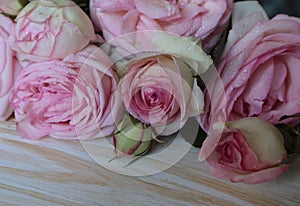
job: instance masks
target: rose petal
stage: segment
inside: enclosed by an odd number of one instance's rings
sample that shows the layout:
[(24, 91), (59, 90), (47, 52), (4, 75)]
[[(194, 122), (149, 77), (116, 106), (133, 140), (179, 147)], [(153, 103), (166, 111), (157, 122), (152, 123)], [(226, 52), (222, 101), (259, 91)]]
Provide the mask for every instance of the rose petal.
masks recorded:
[(153, 1), (141, 0), (135, 0), (135, 4), (138, 10), (145, 15), (151, 18), (156, 19), (167, 17), (175, 14), (175, 13), (177, 9), (174, 5), (170, 4), (168, 1), (160, 0)]

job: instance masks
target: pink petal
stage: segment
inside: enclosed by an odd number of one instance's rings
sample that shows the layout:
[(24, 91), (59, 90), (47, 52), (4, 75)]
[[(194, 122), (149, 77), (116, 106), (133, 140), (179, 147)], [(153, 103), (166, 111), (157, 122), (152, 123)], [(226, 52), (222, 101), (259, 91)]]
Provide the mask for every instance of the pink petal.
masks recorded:
[(135, 3), (138, 10), (149, 18), (158, 19), (171, 16), (174, 15), (177, 9), (176, 6), (173, 5), (167, 1), (163, 0), (157, 0), (153, 1), (145, 0), (135, 0)]
[(100, 8), (100, 11), (107, 12), (112, 12), (127, 11), (131, 10), (135, 8), (133, 0), (107, 0), (91, 0), (91, 5), (92, 3), (93, 7)]
[(126, 33), (134, 32), (136, 29), (137, 23), (139, 18), (139, 14), (137, 10), (132, 10), (128, 12), (123, 16), (123, 21), (122, 26), (121, 33), (125, 34)]
[(251, 105), (250, 110), (248, 115), (251, 116), (259, 114), (262, 110), (263, 105), (264, 101), (269, 93), (270, 89), (272, 85), (274, 70), (274, 65), (272, 61), (269, 61), (262, 65), (258, 68), (256, 70), (249, 81), (248, 81), (246, 90), (245, 91), (243, 97), (244, 101), (250, 104)]
[(206, 1), (203, 6), (207, 9), (207, 13), (202, 17), (202, 23), (201, 27), (197, 32), (195, 35), (197, 39), (199, 37), (203, 38), (206, 37), (209, 33), (207, 32), (209, 32), (215, 28), (219, 22), (219, 20), (223, 15), (225, 12), (227, 8), (227, 6), (226, 1)]
[[(116, 13), (110, 14), (102, 13), (101, 16), (101, 23), (103, 31), (103, 32), (107, 32), (114, 37), (122, 35), (121, 34), (122, 24), (123, 20), (122, 19), (123, 17), (123, 13)], [(106, 38), (109, 36), (105, 36), (105, 39), (108, 40), (111, 38)], [(113, 27), (109, 25), (114, 25)]]
[(149, 30), (162, 30), (162, 28), (158, 22), (144, 15), (140, 15), (140, 19), (138, 23), (137, 28), (138, 31)]

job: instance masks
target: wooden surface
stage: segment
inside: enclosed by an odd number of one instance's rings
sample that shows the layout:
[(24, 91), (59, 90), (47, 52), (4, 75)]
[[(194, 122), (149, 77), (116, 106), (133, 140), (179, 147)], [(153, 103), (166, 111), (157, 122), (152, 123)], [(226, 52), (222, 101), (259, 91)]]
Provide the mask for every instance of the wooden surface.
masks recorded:
[(131, 177), (122, 175), (109, 171), (98, 164), (88, 155), (79, 142), (69, 142), (46, 138), (40, 141), (33, 141), (22, 139), (16, 134), (13, 122), (0, 123), (0, 153), (1, 157), (0, 164), (0, 205), (98, 205), (120, 205), (124, 206), (131, 205), (143, 206), (170, 205), (170, 206), (181, 205), (187, 206), (192, 205), (281, 205), (300, 205), (300, 155), (292, 162), (290, 170), (272, 182), (258, 185), (234, 184), (212, 177), (206, 164), (197, 162), (198, 149), (193, 148), (177, 163), (165, 171), (152, 175), (137, 177)]

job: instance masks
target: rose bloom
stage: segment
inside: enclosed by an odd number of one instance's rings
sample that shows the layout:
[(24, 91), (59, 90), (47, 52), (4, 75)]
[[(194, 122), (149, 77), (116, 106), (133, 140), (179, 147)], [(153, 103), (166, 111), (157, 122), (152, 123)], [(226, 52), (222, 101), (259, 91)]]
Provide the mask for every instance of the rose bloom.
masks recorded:
[(38, 139), (47, 135), (61, 139), (88, 139), (110, 135), (114, 130), (122, 115), (120, 99), (117, 92), (113, 92), (117, 89), (117, 80), (111, 68), (111, 62), (108, 56), (96, 46), (90, 46), (80, 52), (66, 57), (63, 61), (59, 60), (48, 61), (37, 63), (33, 63), (26, 67), (19, 76), (15, 84), (13, 94), (11, 101), (15, 109), (15, 114), (17, 130), (20, 136), (31, 139)]
[(1, 104), (0, 111), (0, 121), (4, 121), (12, 115), (13, 109), (9, 101), (9, 100), (14, 82), (21, 69), (21, 67), (18, 61), (15, 57), (15, 54), (7, 40), (12, 29), (13, 23), (9, 18), (4, 16), (5, 15), (0, 14), (0, 106)]
[[(207, 90), (210, 95), (211, 103), (207, 102), (207, 106), (205, 114), (202, 121), (205, 128), (208, 128), (214, 122), (220, 121), (217, 114), (223, 113), (228, 121), (252, 116), (264, 119), (274, 124), (281, 123), (289, 123), (293, 124), (298, 122), (291, 118), (280, 122), (280, 118), (285, 115), (291, 115), (300, 111), (300, 98), (299, 94), (300, 88), (299, 80), (300, 72), (299, 68), (300, 62), (300, 19), (283, 15), (278, 15), (270, 20), (266, 20), (261, 13), (256, 13), (235, 23), (229, 34), (228, 41), (222, 58), (217, 68), (224, 87), (216, 86), (214, 77), (209, 85)], [(223, 100), (227, 101), (226, 106)], [(223, 91), (225, 95), (220, 95)]]
[(2, 12), (7, 14), (12, 15), (14, 16), (18, 14), (19, 12), (23, 7), (23, 5), (25, 5), (27, 1), (25, 0), (0, 0), (0, 12)]
[(47, 59), (62, 59), (68, 55), (79, 51), (88, 45), (90, 41), (95, 39), (94, 29), (92, 23), (89, 18), (81, 9), (81, 8), (72, 1), (66, 0), (63, 1), (59, 0), (35, 0), (27, 4), (21, 11), (15, 19), (16, 25), (11, 38), (14, 48), (20, 56), (19, 59), (28, 59), (34, 61), (43, 61)]
[(125, 106), (128, 112), (135, 118), (146, 124), (151, 125), (159, 135), (169, 135), (176, 132), (182, 127), (189, 117), (198, 115), (202, 112), (203, 104), (203, 96), (201, 91), (192, 75), (189, 68), (181, 59), (173, 57), (169, 55), (160, 55), (156, 56), (146, 58), (135, 59), (127, 65), (128, 71), (120, 81), (119, 85)]
[[(210, 166), (212, 174), (220, 178), (224, 178), (234, 182), (243, 182), (251, 184), (260, 183), (273, 180), (274, 178), (288, 169), (288, 165), (283, 162), (286, 160), (287, 154), (284, 145), (283, 135), (272, 125), (268, 122), (255, 117), (251, 117), (225, 123), (225, 128), (222, 135), (217, 132), (209, 136), (207, 141), (202, 145), (200, 156), (201, 161), (207, 157), (207, 161)], [(218, 140), (217, 144), (214, 144), (215, 140)]]
[(199, 0), (195, 1), (189, 0), (172, 1), (160, 0), (151, 1), (147, 0), (90, 0), (90, 7), (91, 17), (98, 31), (101, 28), (103, 32), (105, 39), (108, 40), (126, 33), (145, 30), (160, 30), (184, 36), (193, 36), (194, 38), (203, 40), (203, 46), (208, 51), (216, 44), (227, 25), (232, 10), (233, 0)]

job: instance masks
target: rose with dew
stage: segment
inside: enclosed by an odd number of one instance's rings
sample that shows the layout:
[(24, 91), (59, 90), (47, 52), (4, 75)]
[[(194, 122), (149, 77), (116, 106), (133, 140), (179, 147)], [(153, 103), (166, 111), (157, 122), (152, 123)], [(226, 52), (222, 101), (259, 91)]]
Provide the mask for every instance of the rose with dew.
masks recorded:
[(166, 55), (157, 56), (136, 60), (128, 65), (128, 72), (121, 80), (119, 85), (125, 106), (131, 115), (142, 122), (150, 125), (161, 135), (169, 135), (174, 133), (182, 127), (189, 117), (195, 116), (202, 111), (203, 103), (202, 94), (187, 65), (179, 59)]
[(169, 1), (163, 0), (154, 0), (156, 1), (142, 0), (90, 0), (90, 7), (91, 17), (95, 26), (98, 30), (102, 29), (105, 39), (108, 40), (126, 33), (147, 30), (159, 30), (183, 36), (191, 36), (197, 39), (202, 39), (204, 47), (208, 52), (217, 42), (227, 26), (232, 10), (233, 0), (200, 0), (196, 1), (192, 0)]
[(13, 23), (9, 18), (4, 16), (5, 15), (0, 14), (0, 105), (1, 103), (0, 112), (0, 121), (4, 121), (12, 115), (13, 109), (9, 101), (9, 98), (11, 94), (13, 85), (17, 76), (21, 70), (21, 66), (18, 61), (15, 57), (15, 53), (12, 49), (8, 41), (7, 40), (12, 29)]
[(55, 60), (36, 63), (31, 64), (26, 67), (19, 76), (14, 87), (13, 95), (11, 101), (15, 109), (15, 115), (17, 127), (17, 131), (20, 136), (31, 139), (38, 139), (47, 135), (61, 139), (90, 139), (110, 135), (116, 127), (122, 116), (122, 109), (119, 96), (115, 91), (117, 87), (117, 80), (111, 68), (111, 61), (107, 55), (96, 46), (89, 46), (80, 52), (69, 56), (62, 60)]
[[(200, 111), (197, 107), (198, 105), (202, 105), (202, 102), (195, 102), (196, 98), (193, 97), (194, 93), (193, 89), (201, 91), (199, 87), (198, 87), (186, 65), (178, 59), (162, 55), (136, 61), (129, 65), (129, 71), (120, 82), (120, 86), (121, 92), (125, 106), (131, 115), (142, 122), (158, 128), (166, 126), (161, 134), (162, 135), (169, 135), (179, 130), (188, 117), (197, 115)], [(184, 69), (186, 70), (184, 74)]]
[(271, 181), (279, 175), (287, 170), (289, 166), (285, 162), (287, 155), (284, 145), (284, 140), (282, 134), (273, 125), (266, 121), (255, 117), (251, 117), (238, 120), (226, 122), (223, 133), (219, 137), (219, 132), (213, 133), (207, 138), (219, 140), (217, 144), (208, 144), (208, 141), (202, 146), (200, 154), (200, 160), (206, 159), (210, 167), (212, 174), (220, 178), (228, 179), (233, 182), (243, 182), (253, 184)]
[(79, 51), (88, 45), (90, 41), (96, 39), (92, 23), (87, 15), (83, 12), (79, 6), (72, 1), (68, 0), (35, 0), (27, 4), (18, 15), (15, 20), (16, 24), (12, 34), (11, 39), (14, 48), (18, 53), (20, 59), (27, 59), (33, 61), (43, 61), (49, 59), (60, 59), (64, 58), (68, 55)]
[(2, 12), (9, 15), (16, 16), (27, 2), (27, 0), (0, 0), (0, 12)]
[[(117, 63), (117, 70), (121, 78), (119, 85), (120, 92), (122, 96), (124, 104), (128, 112), (135, 118), (145, 124), (149, 125), (153, 128), (157, 135), (169, 135), (175, 133), (184, 125), (188, 118), (199, 115), (203, 110), (203, 95), (193, 75), (203, 73), (211, 66), (212, 61), (196, 43), (187, 39), (176, 35), (172, 35), (164, 32), (155, 31), (153, 32), (139, 32), (128, 35), (124, 35), (124, 38), (116, 38), (113, 43), (126, 51), (127, 48), (134, 48), (129, 50), (133, 52), (136, 51), (131, 59)], [(128, 39), (134, 40), (132, 45)]]
[[(207, 108), (202, 120), (205, 128), (209, 128), (213, 122), (221, 121), (217, 114), (223, 113), (223, 117), (226, 116), (227, 121), (239, 119), (245, 117), (258, 117), (268, 121), (274, 124), (281, 123), (297, 124), (299, 120), (291, 118), (280, 122), (280, 118), (285, 115), (291, 115), (300, 111), (300, 95), (299, 97), (300, 86), (298, 78), (300, 74), (299, 66), (300, 62), (300, 19), (283, 15), (278, 15), (270, 20), (266, 19), (266, 15), (258, 10), (263, 10), (256, 2), (238, 2), (233, 17), (233, 27), (229, 34), (222, 59), (217, 67), (220, 77), (223, 83), (224, 95), (220, 95), (222, 88), (216, 85), (213, 78), (207, 89), (208, 93), (217, 95), (211, 95), (211, 103), (207, 102)], [(243, 18), (244, 14), (248, 18)], [(249, 16), (246, 12), (250, 12)], [(224, 104), (225, 98), (227, 102)]]

